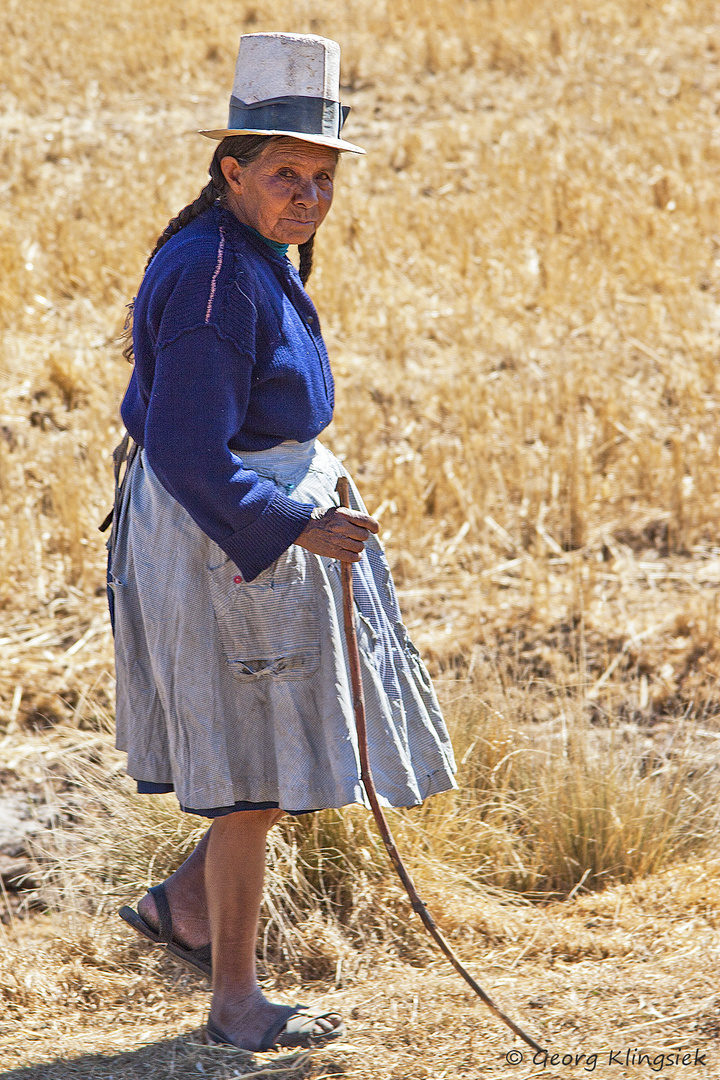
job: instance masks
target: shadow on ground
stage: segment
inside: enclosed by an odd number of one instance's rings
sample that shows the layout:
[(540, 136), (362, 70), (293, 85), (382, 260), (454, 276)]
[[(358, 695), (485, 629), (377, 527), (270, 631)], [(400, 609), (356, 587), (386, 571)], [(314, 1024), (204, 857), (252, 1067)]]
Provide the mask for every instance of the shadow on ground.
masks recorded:
[[(0, 1080), (132, 1080), (201, 1080), (232, 1080), (239, 1077), (262, 1077), (269, 1080), (275, 1075), (292, 1080), (312, 1077), (315, 1072), (308, 1051), (288, 1055), (254, 1055), (248, 1052), (222, 1047), (209, 1047), (201, 1043), (200, 1030), (181, 1037), (159, 1041), (129, 1052), (89, 1054), (70, 1059), (66, 1058), (0, 1072)], [(340, 1077), (345, 1071), (337, 1065), (329, 1064), (331, 1074)], [(328, 1074), (328, 1060), (324, 1058), (322, 1072)]]

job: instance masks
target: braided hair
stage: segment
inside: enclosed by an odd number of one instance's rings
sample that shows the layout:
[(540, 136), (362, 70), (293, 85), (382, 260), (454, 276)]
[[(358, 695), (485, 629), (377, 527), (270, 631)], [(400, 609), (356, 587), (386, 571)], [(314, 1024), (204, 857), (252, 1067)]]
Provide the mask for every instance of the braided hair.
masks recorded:
[[(278, 136), (252, 135), (227, 136), (218, 144), (209, 167), (210, 180), (194, 201), (185, 206), (168, 224), (158, 238), (145, 266), (145, 272), (160, 249), (177, 233), (202, 213), (224, 198), (229, 187), (221, 168), (221, 161), (226, 157), (234, 157), (243, 168), (257, 159), (268, 144)], [(299, 275), (304, 286), (312, 273), (314, 238), (314, 233), (309, 240), (299, 246)], [(125, 344), (121, 355), (132, 364), (134, 359), (132, 327), (134, 299), (128, 306), (128, 314), (126, 318), (121, 339)]]

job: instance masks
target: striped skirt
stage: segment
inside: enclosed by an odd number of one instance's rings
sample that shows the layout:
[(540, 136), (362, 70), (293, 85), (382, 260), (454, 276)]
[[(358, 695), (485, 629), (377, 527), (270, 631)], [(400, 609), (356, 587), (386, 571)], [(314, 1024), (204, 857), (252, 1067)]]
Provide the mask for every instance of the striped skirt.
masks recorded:
[[(277, 806), (293, 814), (367, 801), (362, 787), (343, 629), (340, 563), (293, 545), (251, 583), (242, 580), (234, 564), (163, 487), (140, 450), (130, 466), (117, 513), (109, 577), (114, 612), (117, 685), (117, 747), (128, 754), (128, 771), (143, 792), (174, 790), (183, 809), (210, 817), (240, 809)], [(429, 676), (402, 622), (387, 561), (379, 541), (371, 535), (353, 577), (371, 768), (382, 803), (398, 807), (416, 806), (432, 794), (456, 787), (452, 747)], [(244, 466), (271, 480), (294, 499), (324, 507), (338, 504), (335, 489), (343, 465), (315, 439), (307, 443), (286, 442), (271, 450), (241, 454)], [(366, 510), (351, 482), (351, 505)]]

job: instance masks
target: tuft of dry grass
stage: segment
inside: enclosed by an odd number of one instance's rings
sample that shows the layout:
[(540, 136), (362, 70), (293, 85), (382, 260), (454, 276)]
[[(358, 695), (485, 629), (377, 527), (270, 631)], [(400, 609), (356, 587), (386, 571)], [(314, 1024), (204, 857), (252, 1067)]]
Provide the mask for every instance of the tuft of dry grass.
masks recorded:
[[(391, 827), (414, 872), (431, 891), (457, 888), (512, 903), (512, 896), (545, 901), (628, 881), (711, 850), (717, 833), (718, 762), (688, 736), (649, 741), (631, 730), (595, 729), (578, 721), (547, 725), (532, 738), (489, 707), (478, 716), (475, 695), (469, 694), (449, 712), (450, 730), (460, 758), (459, 788), (410, 811), (391, 811)], [(27, 754), (13, 766), (45, 781), (47, 819), (56, 824), (34, 840), (37, 874), (44, 881), (36, 901), (82, 924), (89, 916), (103, 918), (173, 871), (198, 842), (208, 823), (179, 811), (174, 796), (138, 796), (124, 772), (124, 757), (111, 749), (106, 735), (86, 719), (85, 730), (60, 725), (21, 738)], [(421, 927), (407, 922), (407, 900), (392, 871), (369, 813), (359, 807), (287, 820), (271, 833), (261, 935), (263, 961), (268, 972), (297, 971), (305, 978), (331, 976), (340, 962), (354, 971), (377, 946), (404, 954), (428, 952)]]

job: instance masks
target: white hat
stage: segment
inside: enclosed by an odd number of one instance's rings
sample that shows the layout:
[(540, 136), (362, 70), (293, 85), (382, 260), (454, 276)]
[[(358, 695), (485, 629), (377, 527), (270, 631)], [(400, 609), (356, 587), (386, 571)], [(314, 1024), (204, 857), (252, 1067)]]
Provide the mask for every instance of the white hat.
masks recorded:
[(203, 131), (199, 133), (215, 140), (241, 134), (285, 135), (316, 144), (360, 154), (366, 153), (363, 149), (338, 137), (350, 108), (341, 105), (339, 98), (340, 48), (337, 42), (317, 36), (279, 33), (255, 33), (241, 36), (229, 113), (228, 128)]

